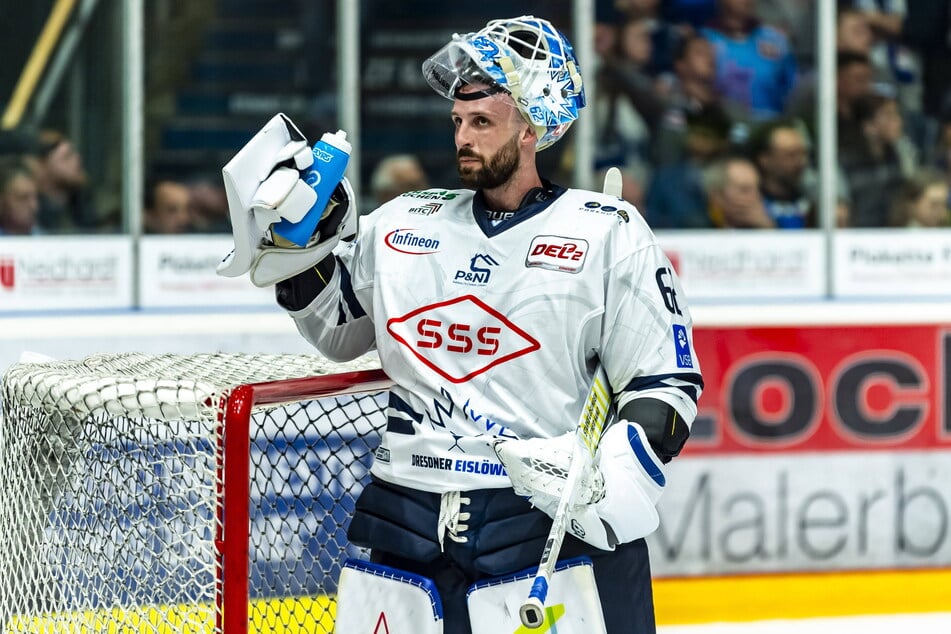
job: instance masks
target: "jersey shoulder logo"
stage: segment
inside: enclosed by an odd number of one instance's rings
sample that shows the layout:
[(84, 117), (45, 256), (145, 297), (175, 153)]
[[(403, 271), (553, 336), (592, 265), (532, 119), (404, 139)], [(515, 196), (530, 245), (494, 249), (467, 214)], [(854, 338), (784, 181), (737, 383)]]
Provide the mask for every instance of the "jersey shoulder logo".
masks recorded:
[(675, 345), (676, 363), (678, 368), (694, 368), (692, 354), (686, 328), (682, 325), (674, 324), (672, 327), (672, 332)]
[(540, 235), (534, 237), (529, 247), (525, 263), (526, 267), (534, 267), (561, 272), (576, 273), (582, 271), (588, 250), (588, 242), (583, 239), (546, 235)]
[(466, 295), (457, 298), (420, 307), (403, 316), (390, 319), (387, 323), (387, 332), (425, 365), (452, 383), (462, 383), (498, 365), (540, 349), (540, 343), (504, 315), (474, 296)]

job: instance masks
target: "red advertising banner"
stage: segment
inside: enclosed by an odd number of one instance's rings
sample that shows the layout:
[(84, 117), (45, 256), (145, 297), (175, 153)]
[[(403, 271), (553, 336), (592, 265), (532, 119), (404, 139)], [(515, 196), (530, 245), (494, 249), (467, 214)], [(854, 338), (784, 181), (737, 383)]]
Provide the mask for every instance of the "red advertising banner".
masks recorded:
[(828, 451), (951, 448), (951, 407), (948, 396), (951, 364), (951, 325), (844, 327), (801, 326), (750, 328), (695, 328), (695, 352), (699, 358), (705, 383), (698, 416), (683, 455), (778, 452), (824, 452)]

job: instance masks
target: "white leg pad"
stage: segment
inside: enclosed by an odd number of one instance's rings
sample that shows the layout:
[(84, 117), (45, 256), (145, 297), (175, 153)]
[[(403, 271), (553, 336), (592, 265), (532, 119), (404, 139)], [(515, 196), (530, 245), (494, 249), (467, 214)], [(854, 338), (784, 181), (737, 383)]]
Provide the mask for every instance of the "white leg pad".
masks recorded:
[(480, 582), (470, 587), (467, 598), (472, 634), (498, 634), (502, 632), (556, 632), (560, 634), (605, 634), (606, 630), (591, 561), (586, 556), (559, 562), (551, 579), (545, 607), (545, 621), (537, 629), (529, 630), (520, 624), (519, 609), (529, 594), (536, 569), (530, 569), (507, 576)]
[(443, 634), (443, 615), (441, 601), (433, 581), (425, 577), (389, 567), (364, 561), (350, 559), (344, 565), (339, 579), (334, 634), (366, 634), (380, 632), (427, 634)]

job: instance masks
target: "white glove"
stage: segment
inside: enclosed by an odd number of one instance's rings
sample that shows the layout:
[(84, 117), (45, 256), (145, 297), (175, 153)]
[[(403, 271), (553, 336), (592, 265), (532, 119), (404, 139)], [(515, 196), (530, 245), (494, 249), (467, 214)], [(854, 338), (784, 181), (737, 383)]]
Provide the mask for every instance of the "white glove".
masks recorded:
[[(563, 492), (576, 435), (570, 432), (554, 438), (534, 438), (519, 440), (497, 439), (492, 446), (505, 467), (517, 495), (528, 498), (533, 505), (553, 517)], [(604, 480), (601, 470), (596, 465), (587, 472), (582, 474), (574, 500), (577, 508), (596, 502), (604, 496)]]
[(235, 247), (217, 267), (217, 274), (228, 277), (236, 277), (250, 271), (251, 282), (257, 286), (269, 286), (311, 267), (331, 253), (341, 237), (355, 233), (356, 215), (355, 197), (347, 179), (343, 179), (326, 209), (314, 236), (305, 248), (275, 240), (269, 227), (282, 220), (298, 223), (316, 203), (317, 194), (301, 177), (301, 172), (313, 164), (313, 153), (305, 137), (288, 117), (278, 113), (222, 169), (229, 208)]
[[(655, 505), (665, 486), (662, 464), (651, 449), (640, 425), (622, 420), (610, 427), (603, 436), (596, 461), (589, 473), (583, 475), (575, 499), (577, 504), (570, 511), (569, 532), (588, 543), (605, 550), (613, 550), (617, 544), (635, 540), (656, 530), (659, 520)], [(574, 434), (570, 433), (556, 438), (497, 441), (493, 445), (513, 484), (513, 490), (551, 517), (555, 515), (569, 467)]]

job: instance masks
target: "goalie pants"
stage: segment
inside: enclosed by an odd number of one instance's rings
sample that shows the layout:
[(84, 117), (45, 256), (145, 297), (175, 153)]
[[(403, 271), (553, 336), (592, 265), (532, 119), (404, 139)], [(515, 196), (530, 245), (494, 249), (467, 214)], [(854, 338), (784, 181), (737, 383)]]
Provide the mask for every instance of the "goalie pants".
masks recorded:
[[(439, 494), (415, 490), (374, 479), (361, 493), (348, 533), (349, 540), (359, 546), (371, 548), (371, 561), (428, 577), (435, 582), (442, 600), (445, 618), (445, 634), (470, 634), (466, 595), (469, 587), (477, 581), (537, 566), (552, 522), (550, 518), (509, 489), (491, 489), (463, 492), (469, 502), (460, 510), (470, 513), (466, 531), (459, 533), (460, 542), (445, 536), (442, 549), (438, 543), (437, 530), (441, 499)], [(620, 545), (613, 551), (600, 550), (566, 534), (559, 559), (588, 556), (592, 561), (608, 634), (655, 634), (655, 628), (650, 566), (646, 542), (642, 539)]]

